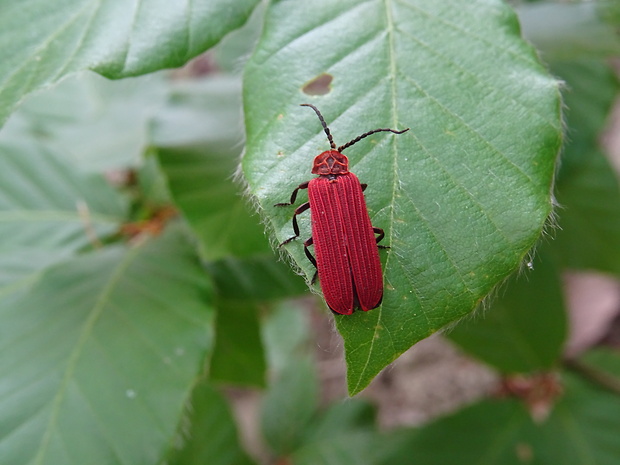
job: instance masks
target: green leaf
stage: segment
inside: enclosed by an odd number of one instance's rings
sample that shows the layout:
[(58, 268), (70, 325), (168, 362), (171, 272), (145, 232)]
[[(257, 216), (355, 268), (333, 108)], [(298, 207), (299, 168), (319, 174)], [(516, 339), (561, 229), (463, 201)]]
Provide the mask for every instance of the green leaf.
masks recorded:
[(582, 361), (599, 369), (607, 372), (612, 376), (620, 379), (620, 365), (617, 360), (620, 358), (620, 352), (617, 350), (611, 350), (602, 348), (598, 348), (585, 353), (581, 358)]
[(375, 463), (374, 451), (377, 446), (378, 435), (376, 432), (374, 408), (366, 402), (356, 399), (351, 399), (345, 402), (340, 402), (333, 405), (317, 419), (306, 435), (302, 446), (293, 453), (290, 458), (294, 465), (326, 463), (333, 465), (345, 465), (354, 463), (359, 465)]
[(307, 315), (288, 303), (283, 303), (269, 314), (263, 323), (263, 335), (269, 358), (269, 366), (275, 374), (276, 380), (266, 396), (262, 413), (263, 434), (280, 459), (297, 465), (322, 463), (337, 464), (360, 464), (373, 463), (377, 437), (374, 408), (367, 402), (359, 399), (349, 399), (345, 402), (334, 403), (325, 412), (318, 409), (316, 375), (307, 355), (310, 348)]
[[(455, 463), (466, 465), (482, 464), (489, 465), (521, 465), (525, 463), (575, 465), (591, 464), (602, 465), (615, 465), (620, 455), (620, 444), (617, 440), (617, 433), (620, 429), (620, 399), (617, 394), (603, 389), (595, 384), (571, 373), (563, 373), (564, 393), (553, 407), (548, 418), (534, 422), (523, 405), (514, 400), (485, 401), (438, 420), (423, 428), (407, 430), (386, 437), (383, 446), (385, 453), (383, 463), (393, 465), (416, 463), (428, 465)], [(599, 367), (618, 372), (620, 358), (617, 352), (596, 357)], [(446, 447), (446, 438), (450, 438), (450, 447)]]
[(271, 300), (299, 295), (307, 290), (304, 280), (292, 272), (290, 266), (277, 258), (270, 252), (242, 258), (229, 257), (205, 264), (221, 297), (229, 299), (254, 301)]
[(270, 370), (277, 374), (296, 361), (310, 350), (310, 322), (305, 307), (294, 301), (284, 301), (275, 306), (266, 316), (261, 327)]
[(232, 3), (227, 0), (199, 0), (192, 2), (134, 2), (129, 4), (110, 1), (95, 3), (84, 0), (65, 0), (52, 2), (33, 0), (26, 4), (3, 1), (0, 7), (0, 125), (18, 102), (29, 92), (51, 84), (76, 71), (90, 69), (112, 79), (143, 74), (165, 68), (178, 67), (215, 44), (228, 32), (240, 26), (246, 21), (257, 1), (253, 0), (239, 0)]
[(241, 385), (262, 387), (265, 383), (266, 360), (260, 336), (259, 309), (251, 303), (219, 299), (217, 306), (218, 313), (216, 323), (216, 342), (210, 364), (209, 377), (211, 381)]
[(173, 85), (169, 101), (163, 111), (154, 118), (151, 127), (151, 138), (160, 148), (156, 152), (173, 197), (195, 232), (207, 257), (213, 260), (206, 265), (214, 280), (220, 296), (227, 299), (266, 300), (300, 294), (306, 289), (303, 281), (292, 273), (287, 265), (277, 259), (263, 237), (263, 231), (258, 218), (242, 197), (240, 186), (231, 179), (236, 169), (242, 141), (240, 114), (240, 79), (225, 75)]
[[(559, 86), (539, 64), (535, 51), (521, 39), (516, 16), (503, 2), (453, 0), (445, 2), (414, 0), (393, 3), (348, 1), (306, 4), (279, 2), (269, 7), (261, 39), (246, 68), (244, 79), (247, 151), (243, 161), (244, 174), (279, 242), (291, 237), (293, 208), (274, 208), (274, 204), (286, 201), (295, 187), (310, 177), (311, 159), (329, 146), (314, 113), (296, 105), (310, 101), (320, 107), (339, 145), (370, 129), (412, 127), (405, 135), (377, 134), (348, 149), (352, 171), (369, 186), (365, 193), (373, 224), (386, 230), (385, 291), (382, 307), (335, 320), (345, 343), (349, 391), (352, 395), (365, 387), (377, 373), (415, 343), (471, 311), (494, 286), (514, 270), (536, 240), (551, 210), (550, 188), (561, 136)], [(304, 85), (323, 73), (333, 77), (329, 94), (311, 97), (303, 93)], [(309, 279), (314, 273), (299, 239), (286, 247)], [(300, 221), (303, 240), (310, 235), (308, 219)]]
[(536, 5), (523, 5), (518, 10), (520, 19), (523, 26), (523, 34), (527, 39), (532, 41), (541, 52), (546, 60), (573, 60), (586, 57), (590, 59), (595, 57), (606, 58), (620, 53), (620, 41), (612, 24), (605, 19), (608, 15), (607, 6), (611, 6), (615, 1), (596, 0), (592, 2), (588, 1), (572, 2), (542, 2)]
[(161, 237), (147, 240), (135, 247), (111, 247), (70, 260), (49, 269), (29, 288), (3, 296), (0, 300), (0, 407), (3, 413), (0, 419), (0, 456), (10, 464), (101, 464), (158, 463), (175, 433), (182, 411), (212, 340), (213, 313), (209, 303), (210, 288), (192, 247), (178, 229), (174, 228)]
[(243, 137), (241, 115), (241, 83), (238, 77), (226, 74), (217, 74), (201, 79), (173, 81), (169, 83), (168, 97), (165, 105), (152, 118), (149, 135), (153, 144), (160, 147), (205, 147), (219, 152), (228, 151), (231, 160), (224, 164), (228, 167), (236, 166), (235, 162), (240, 154)]
[(93, 73), (83, 72), (64, 80), (56, 86), (28, 97), (7, 122), (0, 133), (0, 140), (32, 139), (53, 148), (75, 167), (83, 171), (96, 172), (125, 169), (139, 165), (148, 140), (148, 123), (153, 114), (162, 111), (169, 84), (163, 73), (118, 81), (111, 81)]
[[(541, 463), (560, 463), (570, 465), (593, 463), (604, 465), (614, 465), (620, 456), (620, 445), (616, 439), (620, 426), (620, 398), (617, 392), (610, 391), (593, 381), (572, 373), (565, 373), (563, 377), (565, 388), (565, 395), (555, 407), (548, 421), (539, 430), (529, 433), (536, 455), (541, 456)], [(585, 361), (620, 378), (620, 353), (616, 351), (601, 351), (584, 356)], [(536, 454), (536, 450), (542, 451)]]
[(525, 271), (509, 280), (505, 289), (500, 289), (498, 298), (492, 300), (490, 307), (481, 314), (460, 324), (448, 336), (469, 353), (505, 373), (522, 373), (547, 370), (554, 368), (560, 360), (567, 329), (566, 314), (559, 274), (551, 260), (547, 260), (543, 259), (534, 262), (532, 271)]
[[(564, 80), (563, 98), (566, 107), (565, 111), (566, 123), (568, 127), (568, 138), (559, 173), (560, 179), (575, 169), (580, 169), (572, 165), (587, 157), (588, 152), (599, 148), (599, 136), (607, 123), (615, 99), (620, 89), (620, 83), (613, 69), (604, 60), (583, 59), (563, 62), (551, 62), (552, 71)], [(594, 81), (597, 85), (593, 86)]]
[(620, 4), (614, 0), (599, 0), (597, 5), (599, 9), (599, 16), (608, 24), (616, 28), (620, 25)]
[(23, 285), (27, 285), (37, 279), (40, 273), (48, 267), (64, 260), (71, 256), (71, 252), (63, 249), (57, 250), (47, 250), (23, 246), (25, 247), (17, 247), (11, 250), (3, 250), (0, 254), (0, 299), (3, 294), (12, 292), (17, 288)]
[(376, 461), (373, 453), (376, 446), (377, 435), (370, 431), (358, 430), (348, 431), (334, 431), (332, 436), (327, 438), (318, 443), (310, 443), (305, 447), (303, 447), (291, 455), (291, 463), (295, 465), (311, 465), (319, 463), (333, 465), (347, 465), (353, 463), (357, 465), (374, 465)]
[(159, 208), (170, 208), (173, 203), (169, 190), (166, 178), (159, 164), (159, 160), (150, 151), (145, 157), (142, 165), (136, 172), (138, 188), (138, 199), (144, 203), (144, 208), (149, 211), (157, 210)]
[[(487, 465), (521, 465), (528, 462), (526, 457), (519, 457), (520, 451), (530, 451), (530, 445), (524, 442), (523, 435), (524, 428), (533, 426), (527, 412), (516, 400), (507, 401), (487, 401), (465, 408), (450, 416), (442, 418), (420, 429), (409, 429), (387, 435), (383, 444), (384, 458), (380, 463), (387, 465), (404, 465), (414, 463), (422, 463), (426, 465), (443, 465), (456, 462), (460, 465), (482, 464)], [(547, 464), (564, 462), (540, 462), (535, 463)], [(446, 438), (450, 439), (449, 448), (446, 444)]]
[(620, 188), (617, 177), (605, 156), (596, 150), (586, 154), (571, 173), (560, 180), (557, 187), (557, 199), (561, 206), (559, 213), (559, 227), (554, 242), (549, 245), (548, 249), (562, 266), (574, 269), (589, 269), (620, 274)]
[(376, 427), (376, 409), (368, 402), (361, 399), (349, 399), (342, 402), (337, 402), (332, 405), (324, 412), (311, 429), (308, 436), (308, 442), (330, 439), (342, 440), (344, 438), (335, 438), (340, 433), (344, 435), (356, 429), (363, 430), (374, 430)]
[(189, 429), (182, 431), (182, 446), (173, 452), (167, 462), (171, 465), (249, 465), (253, 463), (240, 447), (235, 423), (225, 398), (219, 392), (206, 382), (202, 381), (193, 390), (189, 410)]
[(213, 260), (233, 255), (246, 257), (255, 253), (263, 253), (270, 250), (258, 218), (241, 195), (241, 188), (231, 180), (236, 170), (241, 148), (240, 93), (240, 83), (237, 78), (220, 77), (176, 86), (165, 110), (152, 123), (151, 138), (160, 148), (156, 151), (162, 170), (167, 178), (171, 195), (198, 237), (205, 258)]
[(313, 364), (309, 357), (300, 357), (293, 363), (288, 364), (278, 375), (276, 380), (265, 395), (261, 409), (261, 423), (263, 436), (273, 451), (279, 456), (285, 456), (293, 452), (303, 443), (304, 437), (318, 409), (318, 382)]
[(260, 34), (267, 4), (265, 3), (259, 3), (250, 17), (244, 26), (230, 33), (212, 50), (214, 59), (218, 69), (235, 74), (242, 74), (243, 66), (251, 54)]
[(620, 357), (620, 353), (617, 348), (610, 350), (609, 348), (599, 347), (582, 354), (579, 359), (571, 359), (566, 362), (567, 368), (571, 370), (576, 378), (590, 383), (591, 387), (608, 390), (616, 394), (620, 394), (620, 366), (617, 361)]
[(568, 134), (570, 139), (565, 151), (557, 183), (557, 191), (559, 226), (556, 240), (547, 248), (563, 267), (578, 269), (592, 269), (620, 274), (620, 188), (616, 174), (599, 147), (598, 137), (607, 120), (614, 100), (618, 94), (620, 86), (612, 70), (607, 63), (595, 60), (582, 60), (566, 63), (553, 63), (553, 70), (567, 81), (566, 97)]
[(74, 252), (94, 244), (118, 230), (127, 213), (127, 202), (107, 182), (101, 175), (85, 175), (66, 163), (54, 152), (37, 143), (5, 143), (0, 144), (0, 253), (17, 248), (34, 248), (56, 252), (69, 251)]
[(246, 257), (256, 253), (263, 253), (270, 250), (257, 217), (240, 193), (240, 188), (230, 179), (234, 172), (235, 158), (229, 151), (217, 151), (204, 148), (160, 148), (157, 153), (160, 164), (168, 180), (168, 184), (172, 197), (192, 228), (200, 242), (200, 249), (205, 259), (214, 260), (231, 255)]

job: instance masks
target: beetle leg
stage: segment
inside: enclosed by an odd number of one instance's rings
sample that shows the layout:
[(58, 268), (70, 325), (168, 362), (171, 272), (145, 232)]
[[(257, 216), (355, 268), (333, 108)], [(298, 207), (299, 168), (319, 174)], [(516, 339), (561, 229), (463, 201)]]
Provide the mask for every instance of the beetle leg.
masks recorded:
[(295, 235), (286, 240), (278, 245), (280, 247), (286, 244), (299, 237), (300, 232), (297, 220), (297, 216), (310, 208), (309, 202), (307, 202), (297, 207), (294, 213), (292, 221), (294, 233)]
[[(378, 244), (385, 236), (384, 230), (380, 228), (376, 227), (373, 227), (373, 232), (378, 235), (376, 238), (376, 243)], [(378, 248), (384, 249), (388, 249), (391, 247), (382, 245), (378, 245)]]
[[(313, 239), (311, 236), (309, 239), (304, 242), (304, 251), (306, 255), (306, 256), (309, 260), (314, 266), (316, 269), (317, 267), (317, 263), (315, 257), (313, 256), (312, 255), (308, 249), (309, 245), (313, 245)], [(315, 272), (311, 281), (311, 285), (315, 283), (318, 275), (318, 270)]]
[(361, 185), (361, 188), (362, 192), (365, 191), (366, 187), (367, 189), (368, 184), (364, 183), (359, 184)]
[(385, 236), (384, 230), (382, 228), (374, 227), (373, 228), (373, 232), (378, 235), (376, 238), (376, 242), (379, 243)]
[(304, 251), (306, 255), (309, 260), (314, 266), (315, 268), (317, 267), (317, 263), (315, 258), (310, 252), (308, 249), (309, 246), (313, 245), (313, 239), (311, 236), (309, 239), (304, 242)]
[(306, 181), (298, 186), (298, 187), (294, 189), (291, 195), (290, 202), (286, 203), (278, 203), (273, 206), (288, 206), (293, 205), (296, 199), (298, 191), (301, 189), (307, 189), (310, 181)]

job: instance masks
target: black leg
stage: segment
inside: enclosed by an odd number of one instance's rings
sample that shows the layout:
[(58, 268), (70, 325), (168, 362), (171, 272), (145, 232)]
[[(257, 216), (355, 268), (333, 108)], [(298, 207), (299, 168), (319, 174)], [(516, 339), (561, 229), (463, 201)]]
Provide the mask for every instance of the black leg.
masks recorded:
[[(309, 245), (313, 245), (313, 239), (311, 236), (309, 239), (304, 242), (304, 251), (306, 256), (309, 260), (314, 266), (316, 269), (317, 267), (316, 258), (312, 255), (308, 249)], [(318, 269), (314, 274), (311, 281), (311, 284), (315, 284), (318, 274)]]
[(289, 206), (293, 205), (296, 199), (298, 191), (301, 189), (307, 189), (310, 181), (306, 181), (298, 186), (298, 187), (294, 189), (291, 195), (290, 202), (288, 203), (280, 203), (273, 205), (276, 206)]
[(307, 202), (297, 207), (294, 213), (292, 221), (294, 233), (295, 235), (278, 245), (280, 247), (286, 244), (299, 237), (300, 232), (297, 220), (297, 216), (310, 208), (309, 202)]
[(304, 242), (304, 251), (306, 255), (309, 260), (314, 266), (316, 269), (317, 267), (316, 258), (312, 255), (308, 249), (309, 246), (313, 245), (313, 239), (311, 236), (309, 239)]
[[(378, 235), (376, 238), (376, 243), (378, 244), (385, 236), (384, 230), (380, 228), (376, 227), (373, 227), (373, 232)], [(388, 249), (391, 247), (382, 245), (378, 245), (378, 248), (384, 249)]]

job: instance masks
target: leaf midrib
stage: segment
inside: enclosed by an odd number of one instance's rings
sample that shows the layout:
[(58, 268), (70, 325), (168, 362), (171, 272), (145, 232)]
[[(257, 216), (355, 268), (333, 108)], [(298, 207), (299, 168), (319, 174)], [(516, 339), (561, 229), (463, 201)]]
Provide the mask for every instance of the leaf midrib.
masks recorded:
[[(396, 128), (398, 122), (398, 118), (396, 92), (396, 79), (397, 69), (395, 57), (394, 36), (395, 27), (391, 12), (391, 0), (384, 0), (383, 4), (385, 9), (389, 64), (389, 74), (391, 93), (392, 127)], [(378, 312), (377, 321), (363, 367), (358, 376), (356, 384), (353, 388), (349, 387), (349, 393), (354, 394), (361, 390), (360, 386), (364, 381), (366, 371), (372, 357), (375, 340), (379, 337), (378, 331), (384, 326), (381, 325), (382, 315), (382, 305), (374, 311)], [(398, 182), (393, 182), (392, 185), (389, 220), (390, 227), (389, 234), (390, 244), (394, 239), (395, 210), (393, 206), (396, 201)], [(398, 158), (397, 147), (394, 140), (391, 144), (394, 146), (393, 155), (392, 171), (394, 179), (397, 177), (398, 169)], [(387, 256), (385, 267), (387, 268), (390, 262), (390, 255)]]

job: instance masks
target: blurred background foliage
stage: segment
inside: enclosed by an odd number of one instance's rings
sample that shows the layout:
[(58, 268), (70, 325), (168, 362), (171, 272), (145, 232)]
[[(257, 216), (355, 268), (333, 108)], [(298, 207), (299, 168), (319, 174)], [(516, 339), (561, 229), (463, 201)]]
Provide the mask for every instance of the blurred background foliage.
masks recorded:
[[(571, 332), (565, 273), (592, 270), (615, 280), (620, 272), (620, 192), (609, 149), (620, 124), (611, 117), (618, 90), (620, 8), (616, 2), (514, 2), (525, 38), (534, 44), (551, 73), (562, 81), (565, 139), (555, 181), (555, 212), (528, 263), (498, 289), (479, 312), (449, 330), (446, 338), (494, 372), (494, 387), (473, 401), (422, 424), (381, 429), (370, 395), (338, 401), (326, 393), (324, 373), (318, 371), (317, 328), (331, 330), (319, 299), (306, 298), (307, 285), (273, 250), (260, 219), (237, 180), (239, 159), (244, 149), (244, 121), (261, 115), (244, 115), (242, 72), (262, 27), (267, 5), (248, 2), (205, 2), (189, 26), (176, 8), (136, 12), (134, 33), (127, 39), (124, 22), (111, 32), (95, 26), (88, 35), (79, 29), (87, 3), (64, 0), (54, 12), (35, 0), (21, 11), (4, 0), (0, 5), (0, 84), (0, 104), (9, 117), (0, 132), (0, 382), (0, 458), (11, 464), (133, 463), (210, 464), (288, 463), (367, 464), (616, 464), (620, 458), (620, 359), (617, 339), (595, 340), (567, 357), (566, 344)], [(83, 44), (68, 58), (60, 46), (31, 47), (25, 24), (46, 38), (47, 33)], [(191, 35), (202, 21), (220, 25), (205, 34)], [(206, 49), (210, 51), (175, 71), (151, 72), (180, 65)], [(127, 40), (135, 46), (121, 49), (123, 68), (113, 47)], [(86, 69), (111, 77), (143, 76), (110, 81)], [(115, 18), (115, 8), (104, 4), (105, 13)], [(99, 40), (112, 36), (114, 41), (104, 47)], [(155, 40), (154, 53), (143, 44)], [(166, 32), (152, 36), (162, 23)], [(342, 377), (345, 364), (337, 357)]]

